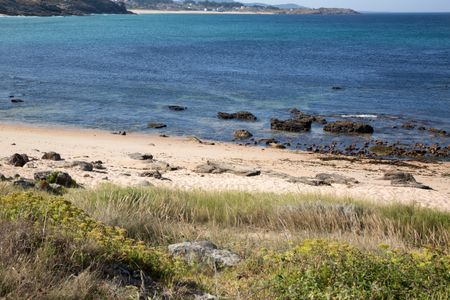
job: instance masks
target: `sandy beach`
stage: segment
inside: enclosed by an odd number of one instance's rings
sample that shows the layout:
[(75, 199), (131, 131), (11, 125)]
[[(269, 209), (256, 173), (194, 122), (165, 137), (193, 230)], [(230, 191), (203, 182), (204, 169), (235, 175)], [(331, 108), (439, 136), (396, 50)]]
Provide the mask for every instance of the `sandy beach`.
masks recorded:
[[(358, 199), (385, 203), (396, 202), (408, 203), (415, 202), (422, 206), (450, 210), (450, 162), (432, 163), (410, 162), (394, 165), (387, 162), (377, 163), (372, 160), (346, 159), (303, 152), (257, 147), (217, 142), (212, 145), (206, 142), (186, 137), (161, 137), (156, 135), (140, 134), (114, 135), (110, 132), (84, 129), (32, 127), (27, 125), (0, 124), (1, 157), (0, 172), (7, 177), (18, 174), (22, 177), (32, 179), (35, 171), (64, 170), (83, 186), (90, 187), (106, 182), (122, 185), (133, 185), (149, 183), (154, 185), (186, 189), (224, 190), (284, 193), (314, 193), (353, 197)], [(329, 186), (314, 186), (302, 183), (292, 183), (292, 178), (312, 178), (318, 173), (339, 174), (356, 179), (359, 183), (351, 184), (333, 184)], [(391, 186), (390, 181), (381, 179), (386, 171), (401, 171), (413, 174), (417, 181), (431, 187), (432, 191), (415, 188)], [(248, 177), (227, 172), (220, 174), (199, 173), (195, 171), (198, 166), (207, 163), (207, 160), (239, 169), (261, 171), (261, 175)], [(101, 160), (105, 169), (89, 172), (81, 171), (79, 167), (70, 166), (73, 161), (93, 162)], [(26, 153), (31, 159), (24, 167), (15, 167), (8, 164), (8, 158), (15, 153)], [(63, 161), (42, 160), (43, 152), (54, 151), (62, 155)], [(139, 160), (129, 157), (131, 153), (152, 154), (154, 160)], [(142, 173), (154, 171), (158, 169), (164, 178), (142, 177)]]
[(133, 13), (138, 15), (143, 14), (275, 14), (272, 12), (262, 12), (242, 11), (225, 11), (221, 12), (217, 11), (213, 11), (191, 10), (161, 10), (139, 9), (130, 9), (129, 11)]

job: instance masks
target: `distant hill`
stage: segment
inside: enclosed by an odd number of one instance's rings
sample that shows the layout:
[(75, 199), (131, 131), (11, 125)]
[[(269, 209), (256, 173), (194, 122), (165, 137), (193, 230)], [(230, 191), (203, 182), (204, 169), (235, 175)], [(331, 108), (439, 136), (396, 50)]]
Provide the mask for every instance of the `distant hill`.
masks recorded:
[(306, 7), (291, 3), (283, 4), (271, 4), (261, 3), (255, 2), (257, 3), (243, 3), (244, 5), (249, 6), (260, 6), (271, 7), (275, 7), (281, 9), (309, 9)]
[(55, 16), (76, 15), (99, 14), (125, 14), (129, 13), (123, 4), (110, 1), (111, 0), (73, 0), (69, 1), (61, 0), (43, 0), (39, 1), (33, 0), (0, 0), (0, 14), (10, 15), (15, 16), (15, 15), (32, 16)]

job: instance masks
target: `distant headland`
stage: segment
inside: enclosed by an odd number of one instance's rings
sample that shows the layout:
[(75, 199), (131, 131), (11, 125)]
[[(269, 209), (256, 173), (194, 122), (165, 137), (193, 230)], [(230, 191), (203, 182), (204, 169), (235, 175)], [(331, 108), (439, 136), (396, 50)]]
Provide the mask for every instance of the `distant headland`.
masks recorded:
[(201, 1), (143, 0), (75, 0), (69, 2), (61, 0), (44, 0), (40, 1), (26, 0), (0, 0), (0, 15), (19, 16), (63, 16), (78, 15), (101, 14), (127, 14), (136, 13), (140, 14), (153, 13), (224, 13), (247, 14), (305, 14), (328, 15), (349, 15), (360, 14), (352, 9), (340, 8), (309, 8), (293, 4), (279, 5), (270, 5), (262, 3), (241, 3), (228, 0)]

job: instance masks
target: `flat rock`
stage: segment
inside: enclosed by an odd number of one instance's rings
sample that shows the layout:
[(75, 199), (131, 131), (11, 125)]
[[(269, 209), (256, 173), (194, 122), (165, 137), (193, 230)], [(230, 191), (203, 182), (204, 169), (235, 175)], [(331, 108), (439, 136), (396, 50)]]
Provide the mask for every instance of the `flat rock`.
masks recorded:
[(148, 128), (157, 129), (159, 129), (167, 127), (167, 125), (163, 123), (151, 122), (149, 123), (148, 124)]
[(271, 119), (271, 128), (272, 130), (276, 130), (292, 132), (302, 132), (309, 131), (311, 128), (312, 121), (309, 119), (297, 119), (281, 120), (274, 118), (275, 119)]
[(214, 268), (215, 269), (221, 269), (225, 267), (232, 267), (237, 265), (240, 261), (240, 257), (236, 254), (228, 250), (219, 249), (216, 245), (211, 242), (207, 241), (200, 241), (198, 242), (186, 242), (175, 244), (169, 245), (168, 248), (170, 255), (174, 257), (179, 257), (186, 261), (187, 263), (191, 264), (200, 263), (205, 264)]
[(390, 180), (392, 186), (403, 187), (409, 187), (421, 189), (425, 189), (429, 190), (433, 188), (430, 187), (417, 182), (413, 175), (409, 173), (403, 172), (393, 171), (389, 171), (391, 172), (386, 172), (383, 177), (384, 180)]
[(24, 189), (30, 189), (35, 187), (35, 182), (31, 180), (27, 179), (18, 179), (13, 182), (13, 185), (16, 186), (20, 187)]
[(256, 121), (257, 119), (257, 117), (250, 112), (246, 111), (238, 111), (240, 112), (232, 113), (218, 112), (218, 115), (217, 115), (219, 119), (223, 119), (227, 120), (234, 119), (242, 121)]
[(334, 121), (336, 122), (331, 122), (325, 125), (323, 129), (325, 131), (326, 131), (334, 133), (349, 134), (372, 134), (374, 131), (373, 127), (368, 124), (359, 122), (345, 121)]
[(138, 160), (151, 160), (153, 159), (153, 155), (149, 154), (136, 153), (132, 153), (128, 155), (131, 159)]
[(29, 159), (27, 155), (25, 154), (21, 154), (15, 153), (9, 158), (8, 163), (16, 167), (22, 167), (27, 163), (29, 162)]
[(194, 172), (199, 173), (220, 174), (225, 173), (229, 173), (241, 176), (246, 176), (248, 177), (253, 176), (257, 176), (261, 174), (261, 170), (251, 169), (239, 166), (237, 167), (229, 164), (217, 162), (207, 161), (207, 163), (197, 166)]
[(330, 184), (342, 184), (349, 185), (358, 184), (359, 182), (354, 178), (341, 175), (337, 174), (319, 173), (320, 174), (316, 174), (315, 178), (322, 181), (326, 182)]
[(62, 159), (59, 153), (57, 153), (52, 151), (50, 152), (46, 152), (42, 157), (42, 159), (47, 160), (58, 161), (62, 160)]

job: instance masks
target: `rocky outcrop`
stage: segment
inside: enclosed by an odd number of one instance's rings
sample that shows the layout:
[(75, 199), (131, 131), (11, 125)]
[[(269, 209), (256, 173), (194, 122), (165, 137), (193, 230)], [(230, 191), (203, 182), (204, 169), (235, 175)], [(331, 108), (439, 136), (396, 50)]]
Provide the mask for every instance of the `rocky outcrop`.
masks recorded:
[(43, 0), (39, 1), (31, 0), (0, 0), (0, 14), (16, 16), (20, 15), (23, 16), (58, 16), (77, 15), (100, 14), (130, 14), (122, 3), (115, 2), (108, 0), (73, 0), (69, 1), (57, 0)]
[(309, 119), (297, 119), (281, 120), (277, 119), (273, 118), (275, 119), (271, 119), (271, 128), (272, 130), (276, 130), (292, 132), (302, 132), (309, 131), (311, 128), (312, 121)]
[(336, 122), (331, 122), (325, 125), (323, 129), (326, 131), (334, 133), (349, 134), (372, 134), (374, 131), (373, 127), (368, 124), (364, 123), (348, 121), (334, 121)]
[(215, 162), (208, 161), (206, 164), (198, 165), (194, 171), (194, 172), (199, 173), (220, 174), (225, 173), (229, 173), (241, 176), (257, 176), (261, 174), (260, 170), (255, 169), (251, 169), (243, 167), (238, 167), (230, 165), (225, 163)]
[(257, 119), (257, 117), (250, 112), (244, 111), (239, 111), (241, 112), (231, 113), (219, 112), (218, 114), (218, 118), (227, 120), (234, 119), (242, 121), (256, 121)]
[(194, 264), (198, 263), (210, 266), (214, 269), (222, 269), (225, 267), (232, 267), (237, 265), (240, 261), (240, 257), (236, 254), (228, 250), (220, 249), (214, 244), (208, 241), (200, 241), (198, 242), (186, 242), (175, 244), (169, 245), (168, 249), (171, 256), (181, 258), (189, 264)]

